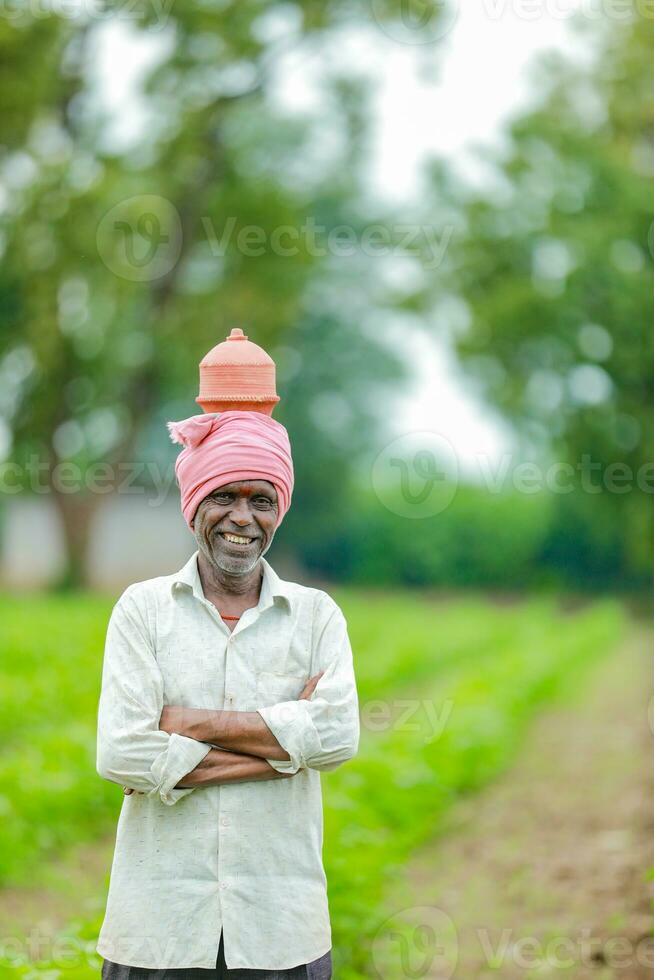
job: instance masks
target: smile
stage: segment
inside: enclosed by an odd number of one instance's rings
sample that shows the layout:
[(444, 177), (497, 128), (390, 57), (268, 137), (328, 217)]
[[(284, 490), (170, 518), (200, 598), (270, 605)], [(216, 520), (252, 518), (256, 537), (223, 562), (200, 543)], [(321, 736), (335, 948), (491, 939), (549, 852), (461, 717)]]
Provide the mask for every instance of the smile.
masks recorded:
[(221, 536), (227, 541), (233, 544), (241, 546), (245, 546), (251, 544), (254, 539), (249, 537), (233, 534), (229, 533), (221, 532)]

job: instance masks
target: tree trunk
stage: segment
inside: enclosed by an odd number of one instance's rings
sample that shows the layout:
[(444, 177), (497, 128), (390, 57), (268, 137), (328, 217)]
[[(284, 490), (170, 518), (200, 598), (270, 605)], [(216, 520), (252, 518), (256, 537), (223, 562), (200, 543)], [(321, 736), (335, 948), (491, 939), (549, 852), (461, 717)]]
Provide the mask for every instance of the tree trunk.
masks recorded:
[(89, 587), (89, 578), (88, 555), (92, 522), (98, 508), (100, 496), (82, 492), (64, 493), (52, 486), (53, 499), (58, 512), (64, 537), (66, 556), (65, 568), (54, 586), (62, 591)]

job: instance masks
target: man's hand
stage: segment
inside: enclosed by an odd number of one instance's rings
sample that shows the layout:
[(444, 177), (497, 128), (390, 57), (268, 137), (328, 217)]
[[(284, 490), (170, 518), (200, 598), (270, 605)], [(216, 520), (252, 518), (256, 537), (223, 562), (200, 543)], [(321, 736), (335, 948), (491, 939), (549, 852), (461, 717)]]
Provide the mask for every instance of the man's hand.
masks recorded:
[(309, 679), (298, 698), (298, 700), (303, 699), (310, 699), (318, 682), (324, 673), (324, 671), (320, 671), (317, 675)]

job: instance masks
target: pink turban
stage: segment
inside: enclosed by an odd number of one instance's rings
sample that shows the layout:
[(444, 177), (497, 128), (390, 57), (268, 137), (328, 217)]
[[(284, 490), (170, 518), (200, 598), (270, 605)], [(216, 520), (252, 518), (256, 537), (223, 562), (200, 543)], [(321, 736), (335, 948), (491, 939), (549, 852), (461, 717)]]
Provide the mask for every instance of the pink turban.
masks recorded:
[(290, 505), (294, 481), (290, 442), (286, 428), (270, 417), (253, 411), (231, 410), (218, 413), (199, 414), (178, 422), (167, 422), (172, 442), (185, 446), (176, 461), (175, 472), (181, 495), (182, 512), (187, 523), (191, 528), (198, 507), (202, 500), (219, 487), (235, 481), (260, 479), (269, 481), (275, 486), (278, 498), (278, 528)]

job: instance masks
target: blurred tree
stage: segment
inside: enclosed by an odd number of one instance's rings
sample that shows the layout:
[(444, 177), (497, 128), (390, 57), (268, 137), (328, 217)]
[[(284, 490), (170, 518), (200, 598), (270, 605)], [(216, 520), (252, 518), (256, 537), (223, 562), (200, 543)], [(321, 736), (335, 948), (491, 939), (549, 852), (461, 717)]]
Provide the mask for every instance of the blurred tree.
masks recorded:
[[(574, 503), (559, 496), (562, 516), (552, 550), (561, 555), (561, 537), (576, 527), (586, 550), (592, 527), (608, 526), (614, 574), (636, 575), (652, 568), (654, 553), (654, 331), (653, 221), (654, 133), (654, 21), (638, 14), (627, 24), (608, 23), (592, 38), (595, 56), (591, 65), (574, 64), (559, 55), (543, 61), (535, 87), (543, 94), (540, 105), (513, 123), (506, 148), (487, 163), (491, 179), (482, 192), (462, 185), (444, 165), (435, 162), (432, 173), (439, 204), (457, 208), (460, 223), (447, 256), (451, 290), (466, 304), (456, 344), (469, 374), (478, 381), (480, 391), (518, 425), (529, 447), (575, 467), (560, 476), (563, 485), (573, 484)], [(566, 559), (575, 562), (570, 547)], [(422, 301), (434, 302), (427, 292)]]
[[(47, 10), (22, 10), (0, 24), (0, 108), (0, 186), (5, 193), (0, 219), (5, 254), (0, 281), (0, 439), (27, 470), (31, 488), (54, 495), (69, 547), (66, 583), (84, 582), (89, 527), (101, 495), (82, 486), (100, 461), (104, 491), (121, 480), (121, 464), (132, 459), (137, 442), (157, 408), (189, 392), (199, 357), (234, 325), (241, 325), (266, 347), (281, 341), (302, 315), (307, 324), (308, 298), (330, 262), (302, 230), (321, 200), (331, 203), (324, 213), (362, 215), (363, 91), (333, 69), (324, 76), (325, 109), (319, 118), (297, 113), (285, 118), (271, 94), (279, 61), (291, 49), (315, 58), (317, 39), (352, 21), (356, 12), (349, 2), (233, 0), (214, 5), (198, 1), (173, 6), (109, 4), (99, 12), (63, 18)], [(101, 71), (109, 49), (142, 65), (132, 123), (139, 132), (126, 140), (106, 107), (107, 77)], [(375, 19), (398, 17), (395, 3), (377, 2)], [(377, 365), (374, 359), (353, 362), (372, 380)], [(357, 331), (341, 300), (341, 328)]]
[(348, 553), (353, 528), (364, 509), (378, 510), (378, 502), (368, 494), (364, 499), (357, 491), (355, 463), (366, 454), (379, 426), (384, 387), (400, 380), (402, 372), (393, 354), (353, 329), (348, 317), (328, 308), (319, 313), (319, 308), (306, 311), (291, 332), (286, 356), (296, 372), (279, 410), (278, 417), (288, 427), (292, 441), (296, 487), (292, 506), (286, 519), (283, 541), (292, 540), (296, 555), (307, 569), (332, 579), (349, 577), (351, 563)]

